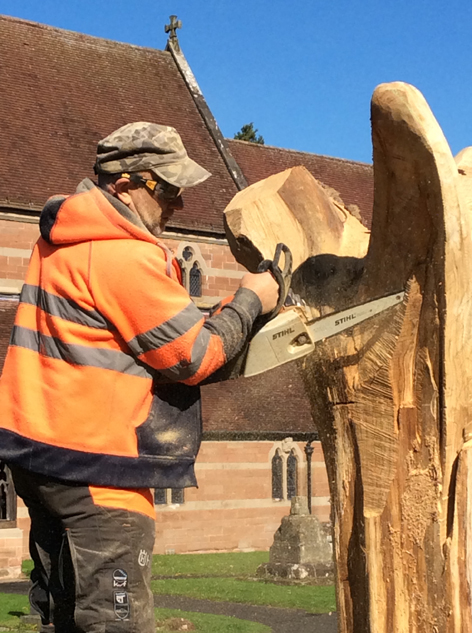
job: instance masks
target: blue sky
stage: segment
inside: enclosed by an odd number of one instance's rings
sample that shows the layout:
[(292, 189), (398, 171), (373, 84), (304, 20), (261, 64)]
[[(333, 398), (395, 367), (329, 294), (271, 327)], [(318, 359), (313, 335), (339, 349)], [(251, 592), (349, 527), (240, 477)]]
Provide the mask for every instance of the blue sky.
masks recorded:
[(454, 154), (472, 143), (472, 2), (452, 0), (256, 0), (127, 0), (2, 0), (0, 7), (2, 13), (111, 39), (163, 49), (166, 42), (164, 27), (171, 14), (177, 14), (184, 24), (178, 39), (224, 135), (231, 137), (246, 123), (253, 121), (267, 144), (367, 162), (371, 162), (370, 120), (370, 97), (378, 83), (400, 80), (411, 83), (423, 92), (444, 132)]

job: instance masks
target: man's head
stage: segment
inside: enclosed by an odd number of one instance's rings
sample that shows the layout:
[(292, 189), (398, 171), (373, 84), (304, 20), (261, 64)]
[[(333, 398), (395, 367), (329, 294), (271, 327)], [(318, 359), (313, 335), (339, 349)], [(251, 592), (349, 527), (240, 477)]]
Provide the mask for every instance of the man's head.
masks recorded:
[(199, 184), (209, 177), (210, 173), (189, 158), (179, 135), (174, 128), (145, 122), (126, 124), (98, 143), (97, 158), (94, 168), (98, 176), (100, 186), (116, 197), (138, 215), (149, 230), (156, 235), (162, 232), (166, 223), (176, 209), (184, 208), (180, 190)]

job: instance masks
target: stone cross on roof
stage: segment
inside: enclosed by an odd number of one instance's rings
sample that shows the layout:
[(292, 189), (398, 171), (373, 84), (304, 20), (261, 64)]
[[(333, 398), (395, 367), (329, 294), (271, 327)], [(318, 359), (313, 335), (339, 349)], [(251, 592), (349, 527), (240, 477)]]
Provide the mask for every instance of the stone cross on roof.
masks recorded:
[(170, 33), (169, 38), (169, 43), (173, 45), (177, 50), (180, 50), (178, 39), (176, 32), (177, 29), (182, 28), (182, 24), (181, 20), (178, 20), (176, 15), (170, 15), (170, 24), (165, 26), (165, 33)]

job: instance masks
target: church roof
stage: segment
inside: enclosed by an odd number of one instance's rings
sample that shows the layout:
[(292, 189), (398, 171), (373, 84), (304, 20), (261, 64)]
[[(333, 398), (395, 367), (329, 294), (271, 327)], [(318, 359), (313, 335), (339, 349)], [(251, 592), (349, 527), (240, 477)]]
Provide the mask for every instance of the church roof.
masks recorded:
[(224, 432), (247, 432), (256, 431), (260, 433), (315, 433), (315, 427), (311, 417), (309, 400), (304, 391), (300, 375), (293, 362), (271, 370), (263, 374), (249, 378), (242, 378), (204, 386), (202, 390), (203, 418), (203, 428), (206, 433), (215, 431)]
[(1, 93), (0, 124), (1, 128), (0, 145), (2, 157), (0, 164), (0, 206), (14, 206), (39, 210), (48, 197), (56, 193), (72, 193), (80, 180), (87, 176), (92, 177), (97, 140), (129, 121), (147, 120), (173, 126), (179, 131), (189, 154), (213, 174), (205, 183), (185, 193), (186, 209), (173, 217), (173, 227), (199, 230), (223, 234), (222, 211), (237, 189), (182, 76), (169, 52), (112, 41), (0, 15), (0, 77)]
[[(181, 73), (170, 52), (103, 39), (6, 16), (0, 16), (0, 84), (2, 88), (0, 115), (2, 160), (0, 164), (0, 207), (40, 210), (47, 198), (56, 193), (72, 193), (80, 180), (86, 176), (92, 177), (96, 142), (111, 131), (130, 121), (148, 120), (174, 126), (181, 135), (190, 155), (213, 174), (206, 182), (185, 193), (185, 210), (174, 215), (169, 228), (203, 232), (223, 236), (222, 211), (238, 190), (233, 179)], [(365, 223), (369, 224), (372, 204), (372, 169), (370, 165), (329, 157), (232, 140), (228, 142), (232, 153), (250, 184), (294, 165), (305, 165), (314, 176), (340, 193), (345, 203), (358, 205)]]

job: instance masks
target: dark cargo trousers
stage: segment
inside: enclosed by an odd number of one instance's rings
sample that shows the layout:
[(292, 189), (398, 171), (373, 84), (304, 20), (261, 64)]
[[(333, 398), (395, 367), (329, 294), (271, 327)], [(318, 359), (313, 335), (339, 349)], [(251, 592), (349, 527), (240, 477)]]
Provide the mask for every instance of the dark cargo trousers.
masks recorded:
[(30, 550), (34, 565), (31, 579), (33, 583), (30, 595), (31, 604), (41, 615), (44, 631), (50, 631), (49, 623), (54, 624), (55, 633), (155, 633), (153, 598), (150, 588), (151, 558), (154, 543), (155, 521), (144, 514), (94, 504), (88, 486), (69, 484), (11, 466), (16, 492), (24, 501), (31, 517)]

